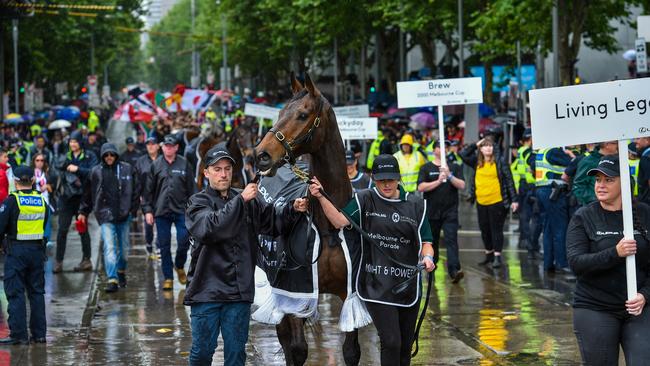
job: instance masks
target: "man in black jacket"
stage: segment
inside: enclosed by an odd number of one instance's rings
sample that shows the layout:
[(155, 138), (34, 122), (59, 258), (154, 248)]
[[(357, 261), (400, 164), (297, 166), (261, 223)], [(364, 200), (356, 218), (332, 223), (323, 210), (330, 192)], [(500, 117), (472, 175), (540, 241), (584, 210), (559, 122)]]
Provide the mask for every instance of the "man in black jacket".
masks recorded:
[[(79, 131), (75, 131), (70, 135), (69, 142), (69, 150), (62, 165), (58, 167), (60, 171), (61, 189), (58, 200), (59, 204), (59, 213), (56, 256), (56, 263), (53, 269), (53, 273), (58, 273), (62, 271), (62, 264), (65, 253), (67, 241), (67, 235), (73, 218), (78, 213), (84, 186), (90, 174), (90, 170), (98, 163), (97, 158), (92, 152), (81, 148), (82, 136)], [(90, 237), (87, 230), (80, 234), (81, 238), (83, 256), (81, 261), (78, 266), (73, 269), (76, 271), (92, 271), (92, 264), (90, 260), (91, 254), (91, 246)]]
[(129, 216), (137, 211), (139, 201), (137, 177), (132, 166), (126, 162), (118, 161), (118, 151), (113, 143), (104, 143), (101, 148), (101, 155), (102, 163), (92, 169), (88, 183), (84, 189), (84, 193), (79, 212), (79, 218), (82, 222), (86, 222), (88, 215), (94, 210), (97, 221), (100, 225), (104, 251), (104, 265), (108, 281), (106, 292), (114, 292), (118, 290), (118, 283), (120, 287), (126, 287), (126, 269), (129, 244)]
[(142, 151), (136, 149), (135, 140), (131, 137), (129, 137), (125, 140), (127, 148), (121, 156), (120, 159), (134, 166), (139, 157), (141, 157), (143, 153)]
[(257, 195), (258, 191), (256, 182), (248, 184), (243, 191), (231, 189), (231, 184), (234, 161), (226, 149), (218, 144), (206, 153), (204, 174), (210, 185), (191, 197), (186, 212), (187, 227), (195, 241), (189, 272), (189, 282), (184, 301), (185, 305), (191, 306), (192, 349), (190, 355), (190, 365), (210, 365), (217, 345), (219, 333), (223, 334), (225, 365), (244, 365), (246, 357), (245, 346), (248, 336), (250, 309), (254, 296), (254, 271), (259, 233), (274, 235), (286, 231), (298, 216), (295, 212), (305, 212), (307, 208), (307, 199), (299, 199), (280, 208), (265, 204)]
[[(144, 182), (143, 203), (146, 224), (153, 225), (155, 219), (156, 228), (158, 236), (158, 243), (161, 253), (161, 265), (164, 279), (163, 290), (169, 291), (173, 290), (173, 265), (176, 270), (179, 282), (184, 285), (188, 280), (184, 270), (189, 245), (189, 235), (186, 228), (184, 214), (187, 201), (191, 195), (195, 193), (196, 187), (194, 180), (194, 170), (184, 157), (177, 155), (178, 143), (174, 135), (167, 135), (163, 142), (163, 156), (159, 156), (152, 164)], [(177, 247), (175, 259), (175, 263), (172, 263), (171, 252), (171, 224), (176, 226), (177, 238)]]
[[(141, 183), (145, 181), (147, 173), (149, 172), (154, 161), (158, 158), (160, 147), (156, 138), (157, 137), (149, 137), (146, 141), (146, 153), (137, 160), (134, 168), (139, 182)], [(144, 226), (146, 247), (149, 258), (153, 260), (157, 258), (154, 252), (153, 245), (154, 234), (153, 231), (153, 225), (148, 224), (145, 220)], [(143, 196), (144, 187), (140, 183), (140, 189), (138, 193), (139, 198)]]

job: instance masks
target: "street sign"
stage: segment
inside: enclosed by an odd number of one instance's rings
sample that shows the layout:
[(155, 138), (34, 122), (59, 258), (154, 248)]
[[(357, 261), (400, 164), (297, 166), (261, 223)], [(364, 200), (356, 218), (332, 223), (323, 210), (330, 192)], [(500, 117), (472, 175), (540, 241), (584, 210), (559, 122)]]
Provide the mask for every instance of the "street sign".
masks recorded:
[[(628, 154), (628, 140), (632, 138), (650, 136), (650, 97), (646, 94), (650, 87), (650, 78), (641, 78), (583, 85), (534, 90), (530, 90), (530, 103), (533, 146), (537, 149), (618, 140), (618, 150), (620, 166), (620, 178), (623, 214), (624, 238), (633, 239), (632, 195), (630, 181)], [(633, 299), (637, 292), (635, 255), (626, 257), (626, 274), (628, 299)]]
[(531, 129), (534, 137), (533, 142), (535, 148), (545, 148), (614, 140), (629, 139), (635, 137), (650, 136), (650, 96), (647, 92), (650, 88), (650, 78), (643, 78), (554, 88), (530, 90)]
[(637, 73), (646, 73), (648, 70), (647, 59), (646, 46), (646, 42), (645, 38), (639, 38), (635, 40), (636, 60), (636, 67)]
[(378, 118), (351, 118), (343, 117), (341, 118), (337, 118), (338, 127), (343, 140), (356, 140), (377, 139)]
[(262, 118), (270, 119), (274, 122), (278, 121), (279, 113), (280, 109), (259, 104), (250, 103), (246, 103), (244, 113), (245, 115)]
[(471, 77), (469, 78), (443, 79), (401, 82), (397, 82), (398, 104), (398, 108), (406, 108), (448, 105), (469, 104), (482, 103), (482, 85), (481, 78), (477, 77)]
[(650, 39), (650, 15), (645, 15), (643, 16), (638, 16), (637, 21), (637, 37), (640, 38)]
[(333, 107), (334, 112), (337, 118), (365, 118), (369, 117), (369, 104), (363, 104), (361, 105), (344, 106), (338, 107)]

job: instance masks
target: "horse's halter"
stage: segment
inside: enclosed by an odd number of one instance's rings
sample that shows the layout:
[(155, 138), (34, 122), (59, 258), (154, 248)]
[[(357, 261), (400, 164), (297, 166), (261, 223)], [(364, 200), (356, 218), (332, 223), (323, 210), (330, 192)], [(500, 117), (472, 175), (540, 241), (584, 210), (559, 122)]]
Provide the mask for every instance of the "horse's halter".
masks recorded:
[(281, 143), (285, 150), (285, 155), (284, 160), (293, 167), (296, 161), (295, 159), (294, 150), (296, 146), (305, 142), (310, 142), (317, 127), (318, 128), (321, 122), (320, 116), (323, 108), (323, 102), (322, 97), (319, 97), (319, 105), (317, 111), (309, 129), (305, 134), (290, 141), (288, 141), (285, 135), (275, 126), (270, 129), (267, 133), (272, 133), (275, 138)]

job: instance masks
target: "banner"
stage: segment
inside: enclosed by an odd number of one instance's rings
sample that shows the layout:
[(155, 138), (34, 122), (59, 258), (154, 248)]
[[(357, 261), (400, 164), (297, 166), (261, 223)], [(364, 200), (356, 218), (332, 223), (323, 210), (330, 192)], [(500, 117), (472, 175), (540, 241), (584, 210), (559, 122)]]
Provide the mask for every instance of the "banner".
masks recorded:
[(246, 103), (244, 111), (245, 115), (261, 118), (270, 119), (275, 123), (278, 120), (280, 109), (260, 104), (250, 103)]
[(627, 139), (650, 136), (650, 82), (650, 78), (642, 78), (573, 86), (532, 90), (530, 92), (531, 125), (533, 137), (533, 144), (536, 149)]
[(343, 140), (368, 140), (377, 138), (378, 124), (378, 118), (337, 118), (337, 121), (340, 133)]
[(431, 106), (470, 104), (482, 103), (482, 83), (480, 77), (470, 77), (466, 78), (444, 79), (397, 82), (398, 108), (426, 107)]
[(363, 104), (361, 105), (344, 106), (338, 107), (333, 107), (334, 112), (337, 118), (365, 118), (369, 117), (369, 104)]

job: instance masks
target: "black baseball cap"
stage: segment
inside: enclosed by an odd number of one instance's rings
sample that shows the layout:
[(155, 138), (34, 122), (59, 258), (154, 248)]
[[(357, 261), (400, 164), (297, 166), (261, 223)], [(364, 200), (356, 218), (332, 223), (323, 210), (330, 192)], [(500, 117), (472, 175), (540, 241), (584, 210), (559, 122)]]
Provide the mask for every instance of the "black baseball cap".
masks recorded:
[(401, 176), (399, 166), (397, 159), (393, 156), (388, 154), (381, 154), (374, 159), (372, 170), (373, 180), (400, 180)]
[(638, 152), (636, 147), (636, 143), (634, 142), (630, 142), (628, 145), (628, 149), (629, 153), (633, 154), (638, 156)]
[[(440, 147), (440, 140), (436, 140), (438, 141), (435, 141), (433, 147), (435, 148)], [(445, 146), (449, 146), (451, 145), (451, 141), (447, 140), (445, 140)]]
[(153, 136), (146, 138), (146, 142), (147, 144), (154, 143), (152, 144), (157, 144), (158, 142), (157, 138)]
[(170, 134), (164, 137), (163, 142), (164, 145), (177, 145), (178, 143), (178, 142), (175, 136)]
[(349, 150), (346, 150), (345, 154), (346, 160), (346, 164), (349, 165), (353, 164), (355, 162), (356, 158), (353, 151)]
[(31, 181), (31, 180), (34, 176), (34, 170), (31, 168), (27, 166), (18, 166), (14, 169), (13, 170), (14, 180), (18, 181), (27, 182)]
[(607, 155), (602, 157), (601, 158), (597, 167), (590, 170), (586, 173), (590, 176), (594, 176), (599, 172), (609, 177), (620, 177), (619, 160), (618, 155)]
[(526, 128), (523, 133), (522, 136), (523, 139), (527, 139), (531, 137), (532, 137), (532, 132), (531, 128)]
[(127, 137), (126, 140), (126, 144), (134, 144), (135, 142), (136, 141), (132, 138), (134, 137)]
[(222, 145), (218, 145), (211, 148), (206, 154), (204, 160), (205, 167), (211, 166), (216, 163), (220, 160), (225, 158), (230, 160), (234, 166), (235, 162), (227, 149)]

